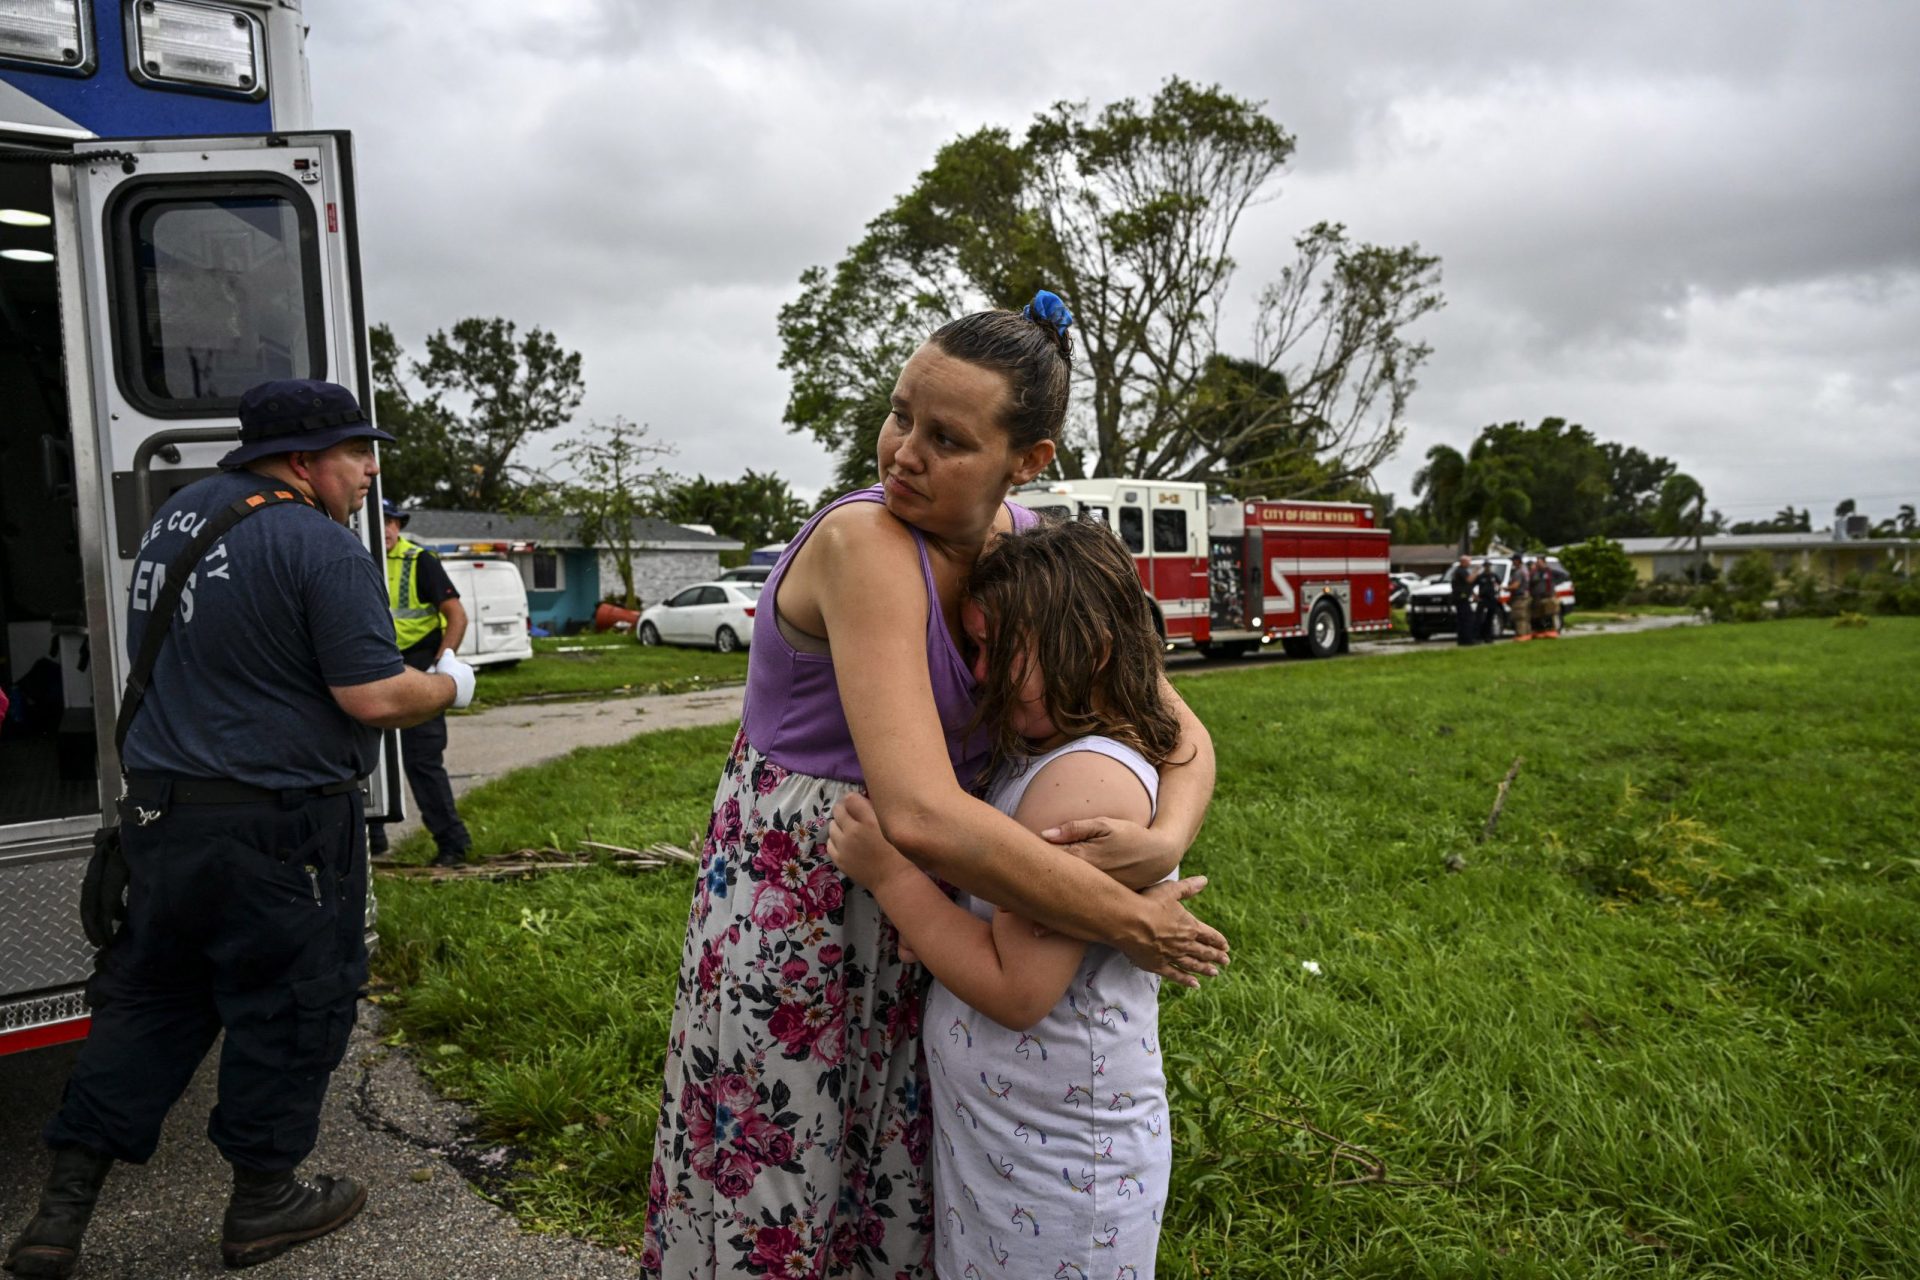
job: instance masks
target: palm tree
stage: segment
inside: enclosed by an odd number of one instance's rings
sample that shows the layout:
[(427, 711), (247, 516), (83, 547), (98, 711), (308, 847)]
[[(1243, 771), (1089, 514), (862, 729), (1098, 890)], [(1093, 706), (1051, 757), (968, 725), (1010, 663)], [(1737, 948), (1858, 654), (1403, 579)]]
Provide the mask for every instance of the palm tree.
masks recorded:
[(1703, 557), (1703, 536), (1707, 522), (1705, 517), (1706, 503), (1704, 489), (1697, 480), (1685, 473), (1676, 472), (1663, 483), (1655, 515), (1657, 532), (1674, 537), (1691, 537), (1694, 543), (1694, 578), (1697, 583), (1701, 576)]
[(1461, 554), (1467, 552), (1470, 521), (1460, 511), (1459, 497), (1467, 465), (1465, 457), (1451, 446), (1441, 444), (1430, 447), (1426, 455), (1427, 464), (1416, 473), (1412, 482), (1413, 492), (1422, 498), (1422, 503), (1428, 510), (1435, 527), (1457, 537)]

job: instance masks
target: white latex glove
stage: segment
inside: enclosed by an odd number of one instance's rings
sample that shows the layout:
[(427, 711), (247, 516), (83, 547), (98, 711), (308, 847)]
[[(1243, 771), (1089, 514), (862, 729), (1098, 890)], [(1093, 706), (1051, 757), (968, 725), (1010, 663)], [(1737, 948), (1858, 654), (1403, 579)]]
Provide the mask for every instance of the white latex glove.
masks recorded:
[(432, 673), (448, 676), (454, 680), (456, 687), (456, 695), (452, 704), (453, 708), (465, 708), (471, 703), (475, 689), (476, 678), (474, 668), (459, 658), (450, 650), (442, 653), (430, 669)]

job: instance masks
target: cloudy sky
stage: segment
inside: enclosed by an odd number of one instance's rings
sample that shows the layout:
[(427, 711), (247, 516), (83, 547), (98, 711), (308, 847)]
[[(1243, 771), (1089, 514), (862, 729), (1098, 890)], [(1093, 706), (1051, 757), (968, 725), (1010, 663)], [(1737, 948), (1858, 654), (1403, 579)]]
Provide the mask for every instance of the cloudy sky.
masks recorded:
[(1410, 407), (1408, 442), (1381, 479), (1401, 496), (1429, 444), (1467, 445), (1483, 423), (1558, 415), (1679, 462), (1732, 519), (1762, 517), (1790, 501), (1824, 517), (1843, 496), (1880, 515), (1920, 496), (1920, 13), (1910, 0), (1698, 0), (1692, 3), (1267, 3), (1250, 0), (925, 4), (651, 0), (411, 0), (403, 5), (307, 0), (316, 124), (353, 130), (360, 160), (369, 311), (418, 352), (427, 333), (466, 315), (499, 315), (548, 328), (584, 356), (588, 417), (643, 420), (678, 449), (674, 470), (730, 478), (749, 465), (817, 490), (832, 470), (823, 450), (786, 430), (775, 314), (809, 264), (831, 264), (951, 138), (990, 123), (1018, 129), (1054, 100), (1146, 99), (1172, 73), (1260, 101), (1299, 141), (1276, 197), (1244, 222), (1225, 338), (1246, 343), (1253, 295), (1288, 261), (1292, 236), (1319, 219), (1340, 220), (1367, 241), (1418, 244), (1442, 258), (1448, 307), (1419, 328), (1435, 350)]

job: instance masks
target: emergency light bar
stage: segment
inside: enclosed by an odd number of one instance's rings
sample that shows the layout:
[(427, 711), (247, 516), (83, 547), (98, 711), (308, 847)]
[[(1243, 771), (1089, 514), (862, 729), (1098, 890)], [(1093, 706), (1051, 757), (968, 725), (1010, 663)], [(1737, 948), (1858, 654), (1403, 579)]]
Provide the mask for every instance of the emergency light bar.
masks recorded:
[(83, 74), (93, 70), (94, 58), (91, 43), (92, 20), (88, 0), (0, 0), (0, 59), (16, 60)]
[(141, 0), (128, 11), (129, 65), (135, 80), (154, 85), (221, 90), (257, 99), (265, 97), (263, 31), (250, 14), (224, 7), (177, 0)]

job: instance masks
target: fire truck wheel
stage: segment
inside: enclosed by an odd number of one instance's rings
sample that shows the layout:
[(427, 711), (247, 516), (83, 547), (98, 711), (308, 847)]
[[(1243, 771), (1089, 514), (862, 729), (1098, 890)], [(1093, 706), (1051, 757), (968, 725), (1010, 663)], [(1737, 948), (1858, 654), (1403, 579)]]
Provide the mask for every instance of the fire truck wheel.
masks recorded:
[(1306, 637), (1314, 658), (1325, 658), (1337, 655), (1345, 649), (1345, 629), (1338, 606), (1330, 600), (1322, 599), (1314, 607), (1309, 616)]

